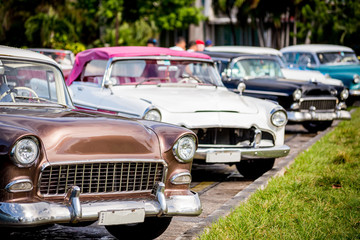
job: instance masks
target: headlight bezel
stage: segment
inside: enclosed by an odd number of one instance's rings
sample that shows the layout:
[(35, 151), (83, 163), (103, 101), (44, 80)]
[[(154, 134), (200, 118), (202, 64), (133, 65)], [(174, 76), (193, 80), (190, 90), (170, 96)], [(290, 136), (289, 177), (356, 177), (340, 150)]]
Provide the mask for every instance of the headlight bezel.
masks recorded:
[[(156, 121), (160, 122), (162, 120), (162, 116), (160, 110), (159, 110), (156, 108), (148, 108), (143, 115), (143, 119), (145, 120)], [(158, 115), (157, 119), (151, 118), (153, 117), (147, 118), (152, 114), (153, 114), (152, 116)]]
[(360, 83), (360, 76), (358, 74), (354, 74), (353, 77), (353, 83), (356, 84)]
[(292, 97), (293, 95), (293, 100), (295, 101), (299, 101), (301, 99), (302, 95), (302, 90), (301, 89), (297, 89), (293, 92)]
[(350, 93), (348, 89), (345, 88), (341, 91), (340, 96), (341, 100), (345, 101), (346, 100), (349, 98)]
[[(177, 139), (172, 148), (173, 154), (177, 161), (181, 163), (187, 163), (192, 162), (197, 148), (197, 141), (194, 135), (186, 134)], [(179, 149), (179, 148), (183, 143), (186, 139), (188, 139), (192, 140), (193, 146), (193, 150), (191, 150), (191, 157), (183, 158)]]
[[(24, 136), (16, 141), (13, 145), (11, 149), (10, 156), (11, 159), (15, 165), (21, 168), (25, 168), (30, 167), (34, 164), (39, 157), (40, 153), (40, 146), (39, 141), (36, 137), (32, 136)], [(31, 160), (26, 161), (22, 160), (20, 155), (22, 155), (17, 151), (22, 147), (21, 144), (24, 144), (36, 151), (35, 152), (31, 158)]]
[[(276, 108), (278, 109), (274, 109), (271, 111), (270, 122), (271, 122), (273, 126), (278, 127), (283, 127), (287, 124), (288, 120), (288, 118), (287, 114), (285, 110), (281, 108)], [(285, 120), (280, 124), (276, 123), (276, 120), (275, 122), (274, 117), (279, 116), (279, 114), (283, 114), (284, 117), (285, 115)]]

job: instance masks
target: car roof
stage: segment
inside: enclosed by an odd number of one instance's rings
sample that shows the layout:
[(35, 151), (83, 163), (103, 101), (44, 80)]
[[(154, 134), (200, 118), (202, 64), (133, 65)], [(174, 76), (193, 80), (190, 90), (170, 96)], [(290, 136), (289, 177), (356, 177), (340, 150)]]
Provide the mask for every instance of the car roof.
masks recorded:
[(47, 52), (54, 53), (58, 52), (63, 53), (72, 53), (72, 51), (68, 50), (61, 49), (57, 49), (41, 48), (28, 48), (28, 50), (42, 52)]
[(75, 63), (72, 71), (70, 75), (67, 80), (67, 84), (70, 85), (81, 73), (86, 63), (92, 60), (107, 60), (113, 58), (123, 58), (146, 57), (162, 57), (160, 56), (169, 57), (180, 57), (196, 59), (203, 60), (211, 60), (210, 56), (200, 53), (184, 51), (172, 50), (168, 48), (156, 47), (134, 46), (124, 46), (122, 47), (110, 47), (94, 48), (83, 51), (77, 54), (75, 59)]
[(249, 54), (241, 53), (223, 52), (209, 52), (205, 51), (203, 52), (214, 58), (218, 58), (230, 60), (236, 58), (245, 57), (249, 58), (264, 59), (276, 59), (276, 56), (265, 54)]
[(226, 52), (240, 53), (249, 54), (262, 54), (271, 55), (282, 56), (282, 54), (280, 51), (273, 48), (263, 47), (243, 46), (215, 46), (211, 47), (205, 48), (206, 51)]
[(344, 46), (339, 45), (323, 44), (303, 44), (301, 45), (295, 45), (283, 48), (280, 50), (282, 53), (287, 52), (314, 52), (312, 53), (321, 52), (336, 52), (341, 51), (350, 52), (354, 52), (351, 48)]
[(48, 63), (51, 63), (57, 66), (59, 65), (52, 59), (42, 54), (32, 51), (18, 48), (0, 45), (0, 57), (11, 57), (23, 59), (40, 61)]

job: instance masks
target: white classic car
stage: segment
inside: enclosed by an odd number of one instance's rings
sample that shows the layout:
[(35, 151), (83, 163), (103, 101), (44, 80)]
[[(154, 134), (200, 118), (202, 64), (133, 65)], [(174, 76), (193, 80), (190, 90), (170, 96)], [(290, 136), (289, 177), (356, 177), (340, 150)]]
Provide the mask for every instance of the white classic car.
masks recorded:
[(330, 76), (322, 74), (320, 71), (312, 70), (307, 70), (307, 71), (296, 69), (287, 68), (285, 59), (280, 51), (272, 48), (263, 47), (241, 46), (212, 46), (214, 47), (209, 47), (205, 49), (205, 51), (216, 52), (240, 53), (244, 54), (261, 55), (269, 55), (278, 57), (279, 62), (282, 66), (281, 70), (285, 78), (291, 80), (297, 80), (316, 82), (320, 82), (326, 84), (338, 86), (343, 86), (343, 82), (340, 80), (332, 78)]
[(90, 49), (77, 54), (74, 67), (67, 81), (75, 106), (80, 108), (112, 113), (123, 116), (166, 122), (185, 127), (196, 133), (199, 143), (194, 159), (204, 163), (219, 163), (236, 164), (240, 173), (247, 177), (255, 177), (272, 168), (275, 158), (285, 156), (289, 153), (289, 147), (284, 144), (284, 132), (287, 121), (286, 111), (279, 105), (269, 101), (239, 95), (230, 91), (223, 86), (218, 72), (209, 56), (203, 54), (172, 50), (164, 48), (132, 47), (109, 47), (103, 48)]

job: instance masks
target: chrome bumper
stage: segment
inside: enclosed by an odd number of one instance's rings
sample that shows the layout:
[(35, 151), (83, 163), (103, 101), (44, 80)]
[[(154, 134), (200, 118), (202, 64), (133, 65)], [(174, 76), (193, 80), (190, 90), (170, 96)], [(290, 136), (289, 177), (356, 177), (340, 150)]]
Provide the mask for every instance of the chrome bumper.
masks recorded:
[[(240, 159), (236, 162), (240, 162), (241, 159), (256, 159), (269, 158), (275, 158), (282, 157), (288, 155), (290, 151), (290, 147), (286, 145), (281, 145), (283, 146), (266, 147), (260, 148), (235, 148), (237, 147), (231, 148), (201, 148), (201, 146), (200, 145), (195, 154), (194, 159), (197, 159), (206, 160), (208, 154), (213, 153), (223, 153), (227, 154), (234, 153), (240, 153), (242, 158)], [(218, 163), (231, 163), (229, 162), (221, 160), (219, 160)]]
[(32, 203), (8, 203), (4, 202), (0, 203), (0, 226), (11, 227), (31, 227), (35, 226), (59, 223), (72, 223), (88, 221), (95, 221), (99, 219), (100, 212), (109, 211), (116, 211), (141, 209), (145, 209), (145, 217), (154, 216), (197, 216), (202, 212), (201, 203), (198, 194), (194, 192), (190, 195), (182, 195), (172, 196), (165, 198), (163, 184), (159, 184), (156, 194), (156, 199), (152, 200), (147, 200), (143, 199), (139, 200), (123, 201), (112, 201), (96, 202), (80, 203), (79, 198), (79, 188), (75, 186), (70, 189), (69, 198), (63, 203), (42, 202)]
[(349, 90), (350, 97), (351, 96), (360, 96), (360, 90)]
[(345, 110), (339, 110), (341, 111), (329, 112), (317, 112), (313, 111), (305, 112), (289, 111), (287, 112), (288, 118), (289, 121), (293, 122), (314, 121), (325, 121), (340, 120), (344, 120), (351, 119), (351, 113)]

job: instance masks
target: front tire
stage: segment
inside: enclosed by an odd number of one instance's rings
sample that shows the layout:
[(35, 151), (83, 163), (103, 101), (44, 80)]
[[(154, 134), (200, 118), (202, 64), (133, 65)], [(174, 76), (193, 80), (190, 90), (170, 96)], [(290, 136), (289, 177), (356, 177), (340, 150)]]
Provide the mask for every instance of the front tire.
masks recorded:
[(332, 125), (333, 121), (315, 121), (313, 122), (305, 122), (302, 124), (305, 129), (309, 132), (312, 133), (316, 133), (316, 132), (325, 130)]
[(260, 176), (272, 168), (276, 159), (272, 158), (270, 159), (259, 159), (241, 160), (238, 164), (237, 162), (236, 167), (240, 174), (247, 178), (253, 179), (258, 177)]
[(136, 240), (139, 239), (153, 239), (161, 235), (169, 226), (172, 219), (171, 217), (164, 217), (160, 218), (156, 217), (145, 218), (145, 221), (142, 223), (123, 225), (110, 225), (105, 227), (109, 233), (118, 239), (125, 239), (123, 240), (132, 239)]

